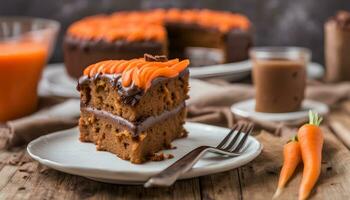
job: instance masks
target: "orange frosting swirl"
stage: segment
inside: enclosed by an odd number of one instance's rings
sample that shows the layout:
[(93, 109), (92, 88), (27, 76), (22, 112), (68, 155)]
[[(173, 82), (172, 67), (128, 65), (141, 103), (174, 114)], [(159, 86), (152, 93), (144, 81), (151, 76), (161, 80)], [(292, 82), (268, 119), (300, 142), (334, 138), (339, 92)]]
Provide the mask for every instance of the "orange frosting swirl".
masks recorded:
[(128, 87), (133, 84), (140, 88), (147, 90), (151, 86), (152, 82), (155, 78), (160, 77), (172, 78), (178, 76), (181, 72), (187, 68), (190, 63), (188, 59), (180, 61), (178, 59), (174, 59), (163, 62), (153, 61), (146, 61), (145, 58), (138, 58), (140, 59), (124, 60), (112, 60), (102, 61), (91, 65), (87, 67), (84, 71), (84, 75), (89, 77), (93, 77), (97, 74), (121, 74), (121, 83), (123, 87)]
[(179, 23), (196, 24), (203, 27), (214, 28), (224, 33), (234, 29), (248, 30), (251, 25), (247, 17), (239, 14), (235, 14), (230, 12), (216, 11), (204, 9), (202, 10), (197, 9), (189, 10), (171, 9), (167, 10), (159, 9), (146, 11), (117, 12), (110, 15), (99, 15), (87, 17), (72, 24), (68, 29), (68, 33), (73, 36), (82, 39), (92, 39), (90, 40), (104, 39), (110, 42), (121, 39), (129, 41), (142, 41), (146, 40), (159, 41), (166, 41), (166, 31), (164, 25), (166, 23), (172, 22)]

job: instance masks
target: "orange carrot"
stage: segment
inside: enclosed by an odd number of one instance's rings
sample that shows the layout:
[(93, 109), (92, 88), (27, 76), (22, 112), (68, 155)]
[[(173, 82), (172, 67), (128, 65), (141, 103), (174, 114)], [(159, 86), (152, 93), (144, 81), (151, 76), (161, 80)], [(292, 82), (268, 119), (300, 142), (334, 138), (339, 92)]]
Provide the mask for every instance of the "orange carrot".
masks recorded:
[(322, 118), (318, 116), (318, 114), (311, 111), (309, 113), (309, 124), (306, 124), (301, 127), (298, 132), (298, 138), (300, 145), (301, 153), (304, 166), (303, 174), (301, 184), (299, 190), (299, 200), (307, 199), (312, 189), (316, 183), (321, 171), (322, 148), (324, 139), (322, 131), (319, 127), (322, 120)]
[(286, 144), (285, 143), (283, 153), (284, 159), (283, 166), (281, 170), (277, 189), (273, 197), (273, 199), (278, 197), (282, 192), (282, 191), (286, 184), (293, 174), (296, 168), (301, 161), (301, 155), (299, 143), (296, 136)]

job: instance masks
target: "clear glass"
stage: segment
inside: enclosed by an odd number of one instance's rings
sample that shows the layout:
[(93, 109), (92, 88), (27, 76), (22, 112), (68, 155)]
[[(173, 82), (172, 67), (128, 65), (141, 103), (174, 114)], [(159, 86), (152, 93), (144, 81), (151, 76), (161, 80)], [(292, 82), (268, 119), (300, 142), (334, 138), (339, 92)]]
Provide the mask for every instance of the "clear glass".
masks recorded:
[(306, 82), (306, 67), (311, 57), (311, 53), (307, 48), (291, 47), (259, 47), (250, 49), (250, 55), (253, 65), (253, 79), (256, 95), (255, 97), (256, 101), (255, 110), (259, 112), (276, 113), (291, 112), (299, 110), (301, 108), (301, 104), (304, 98), (304, 93)]
[(38, 100), (37, 91), (38, 83), (40, 79), (43, 68), (51, 55), (60, 26), (57, 21), (44, 19), (25, 17), (0, 17), (0, 112), (0, 122), (2, 122), (20, 117), (28, 114), (36, 110)]
[(249, 52), (251, 59), (257, 60), (276, 59), (298, 60), (305, 62), (309, 62), (311, 57), (311, 52), (309, 49), (300, 47), (255, 47), (249, 50)]

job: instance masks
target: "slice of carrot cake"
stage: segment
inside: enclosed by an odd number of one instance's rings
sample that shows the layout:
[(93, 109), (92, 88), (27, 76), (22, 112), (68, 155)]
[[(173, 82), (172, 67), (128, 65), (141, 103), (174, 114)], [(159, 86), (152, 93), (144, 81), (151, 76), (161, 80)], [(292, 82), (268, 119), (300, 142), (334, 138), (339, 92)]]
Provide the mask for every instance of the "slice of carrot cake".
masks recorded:
[(155, 56), (145, 55), (144, 58), (128, 60), (111, 60), (99, 62), (88, 67), (84, 70), (84, 74), (79, 80), (78, 89), (81, 94), (81, 115), (79, 123), (80, 135), (80, 140), (84, 142), (92, 142), (96, 144), (97, 150), (103, 150), (111, 152), (115, 154), (122, 159), (129, 160), (133, 163), (142, 163), (153, 158), (156, 152), (170, 147), (171, 143), (174, 139), (186, 136), (186, 132), (183, 126), (185, 120), (186, 112), (185, 100), (188, 99), (188, 86), (189, 72), (187, 68), (189, 61), (185, 60), (180, 61), (177, 59), (167, 60), (166, 56)]

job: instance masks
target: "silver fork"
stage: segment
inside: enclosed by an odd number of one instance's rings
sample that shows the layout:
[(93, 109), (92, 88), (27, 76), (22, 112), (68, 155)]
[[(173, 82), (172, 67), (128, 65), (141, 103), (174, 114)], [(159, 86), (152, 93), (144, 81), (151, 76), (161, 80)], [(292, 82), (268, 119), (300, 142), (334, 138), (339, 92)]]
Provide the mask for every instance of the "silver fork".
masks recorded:
[[(234, 127), (226, 136), (220, 143), (217, 147), (207, 146), (200, 146), (188, 153), (180, 159), (158, 174), (155, 175), (148, 180), (144, 185), (145, 188), (156, 186), (171, 186), (178, 178), (182, 174), (191, 169), (196, 162), (208, 151), (233, 157), (241, 155), (240, 151), (244, 145), (246, 141), (248, 136), (253, 130), (253, 124), (244, 124), (240, 125), (235, 125)], [(244, 133), (243, 137), (240, 140), (240, 136), (243, 131)], [(235, 132), (237, 132), (235, 136), (231, 137)]]

